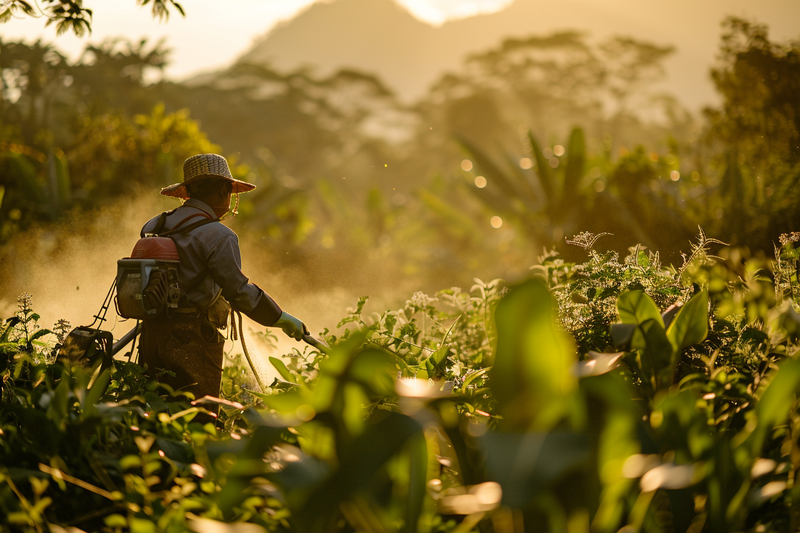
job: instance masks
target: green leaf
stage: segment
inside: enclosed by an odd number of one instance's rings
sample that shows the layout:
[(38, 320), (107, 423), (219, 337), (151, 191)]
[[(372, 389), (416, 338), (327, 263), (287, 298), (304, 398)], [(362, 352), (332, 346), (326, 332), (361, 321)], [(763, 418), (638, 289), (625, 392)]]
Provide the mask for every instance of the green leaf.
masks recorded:
[(494, 393), (507, 424), (517, 430), (524, 430), (537, 421), (545, 426), (554, 422), (561, 410), (566, 408), (566, 399), (578, 382), (572, 371), (576, 356), (572, 338), (556, 326), (554, 319), (554, 303), (545, 282), (538, 277), (510, 289), (505, 297), (498, 303), (495, 314), (497, 333), (496, 357), (490, 374)]
[(0, 337), (0, 342), (4, 343), (8, 342), (9, 335), (13, 329), (20, 321), (19, 317), (14, 316), (10, 318), (6, 321), (7, 326)]
[(34, 333), (29, 339), (29, 341), (33, 342), (33, 341), (51, 333), (52, 332), (48, 329), (41, 329)]
[(572, 130), (568, 144), (566, 162), (564, 172), (564, 178), (563, 193), (561, 201), (561, 209), (564, 214), (574, 206), (580, 182), (583, 177), (585, 171), (586, 155), (586, 146), (584, 134), (581, 128), (576, 127)]
[(640, 365), (645, 375), (641, 377), (649, 380), (655, 390), (671, 385), (671, 381), (674, 368), (674, 349), (666, 334), (659, 316), (658, 320), (650, 318), (638, 326), (631, 340), (631, 348), (640, 350)]
[(396, 372), (396, 360), (394, 355), (384, 350), (370, 347), (360, 351), (353, 357), (348, 374), (349, 378), (366, 387), (368, 392), (379, 395), (393, 394), (394, 388), (394, 376)]
[(777, 424), (782, 424), (788, 417), (794, 401), (800, 388), (800, 359), (788, 359), (782, 363), (764, 392), (756, 408), (757, 418), (757, 425), (748, 439), (753, 457), (761, 456), (764, 442)]
[(127, 520), (125, 516), (118, 514), (113, 514), (104, 518), (104, 522), (107, 527), (114, 528), (122, 528), (127, 527)]
[(297, 379), (295, 375), (291, 373), (281, 359), (274, 357), (270, 356), (269, 359), (272, 364), (276, 369), (282, 378), (287, 381), (294, 383), (297, 383)]
[(478, 378), (482, 376), (492, 368), (484, 368), (480, 370), (471, 374), (465, 378), (462, 385), (462, 389), (464, 390), (474, 381)]
[(620, 294), (617, 300), (617, 306), (621, 322), (627, 324), (641, 324), (647, 320), (654, 319), (664, 328), (663, 321), (659, 310), (656, 304), (647, 294), (640, 290), (633, 290)]
[[(415, 522), (414, 516), (418, 516), (421, 505), (420, 498), (424, 497), (425, 467), (428, 452), (423, 452), (420, 446), (424, 447), (424, 436), (422, 426), (410, 417), (396, 413), (388, 413), (384, 419), (377, 423), (370, 425), (349, 445), (341, 451), (339, 469), (331, 476), (306, 499), (303, 506), (295, 515), (299, 531), (320, 532), (333, 530), (338, 516), (341, 503), (349, 498), (355, 492), (365, 490), (375, 482), (375, 477), (387, 462), (410, 445), (415, 447), (411, 478), (416, 485), (409, 493), (406, 504), (412, 508), (404, 513), (406, 520)], [(416, 524), (406, 524), (406, 531), (416, 531)]]
[(83, 403), (83, 409), (86, 416), (93, 416), (97, 414), (97, 410), (95, 406), (106, 391), (110, 382), (111, 376), (109, 370), (104, 370), (97, 379), (87, 394)]
[(557, 201), (553, 179), (548, 161), (544, 157), (541, 147), (533, 134), (529, 132), (528, 137), (531, 148), (531, 152), (536, 162), (536, 174), (545, 196), (549, 205), (554, 209)]
[(480, 169), (490, 181), (496, 183), (502, 190), (506, 198), (517, 198), (522, 196), (521, 192), (515, 184), (511, 182), (503, 171), (480, 149), (465, 139), (458, 137), (458, 142), (475, 162), (476, 167)]
[(485, 450), (486, 464), (489, 478), (500, 483), (503, 488), (502, 502), (506, 505), (517, 508), (527, 508), (532, 498), (555, 486), (557, 482), (575, 471), (586, 467), (589, 460), (592, 446), (589, 437), (585, 435), (565, 433), (544, 433), (508, 434), (489, 432), (480, 441)]
[(668, 337), (677, 351), (680, 351), (689, 346), (702, 342), (706, 337), (708, 333), (708, 296), (705, 291), (701, 291), (692, 297), (678, 312), (674, 319), (673, 319), (667, 332)]
[(632, 338), (637, 326), (633, 324), (618, 324), (610, 324), (610, 332), (613, 345), (618, 347), (629, 343)]

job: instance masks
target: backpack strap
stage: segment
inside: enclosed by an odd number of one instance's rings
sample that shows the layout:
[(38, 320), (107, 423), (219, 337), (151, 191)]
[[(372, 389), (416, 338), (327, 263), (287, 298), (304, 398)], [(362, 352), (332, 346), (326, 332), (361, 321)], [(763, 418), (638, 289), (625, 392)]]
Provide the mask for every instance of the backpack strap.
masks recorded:
[(203, 217), (209, 219), (214, 218), (204, 212), (200, 212), (202, 213), (195, 213), (188, 216), (183, 219), (175, 225), (172, 229), (174, 230), (180, 227), (189, 220), (193, 218), (199, 217)]
[[(219, 217), (213, 218), (206, 213), (196, 213), (186, 217), (170, 230), (162, 232), (163, 226), (157, 227), (159, 231), (153, 231), (160, 237), (170, 237), (177, 234), (186, 233), (198, 227), (214, 222), (220, 221)], [(208, 268), (198, 273), (194, 280), (189, 282), (183, 292), (188, 292), (197, 286), (210, 274), (210, 270)], [(185, 226), (183, 226), (187, 221), (198, 216), (204, 218), (204, 220), (197, 221)], [(165, 221), (166, 213), (163, 213), (162, 216)], [(158, 222), (161, 222), (161, 217)]]
[(176, 211), (177, 208), (169, 211), (163, 212), (160, 214), (155, 226), (151, 232), (145, 232), (143, 227), (140, 233), (140, 237), (144, 238), (146, 233), (158, 235), (163, 229), (166, 223), (167, 217)]
[(214, 222), (220, 221), (220, 218), (207, 218), (203, 220), (195, 222), (184, 227), (179, 227), (188, 220), (197, 216), (208, 216), (201, 214), (194, 214), (181, 221), (177, 226), (170, 230), (157, 233), (159, 237), (169, 237), (173, 235), (189, 232), (198, 227)]

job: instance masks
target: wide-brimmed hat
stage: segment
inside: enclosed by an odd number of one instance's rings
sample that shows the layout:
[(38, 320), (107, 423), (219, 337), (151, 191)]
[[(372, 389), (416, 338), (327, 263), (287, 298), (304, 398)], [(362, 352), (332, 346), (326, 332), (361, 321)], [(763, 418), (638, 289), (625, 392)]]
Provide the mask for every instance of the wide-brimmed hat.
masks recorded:
[(186, 185), (205, 179), (225, 179), (232, 183), (232, 193), (250, 192), (257, 187), (253, 184), (239, 180), (233, 178), (225, 158), (216, 154), (199, 154), (186, 159), (183, 166), (183, 182), (170, 185), (161, 189), (161, 194), (163, 195), (185, 199), (189, 198)]

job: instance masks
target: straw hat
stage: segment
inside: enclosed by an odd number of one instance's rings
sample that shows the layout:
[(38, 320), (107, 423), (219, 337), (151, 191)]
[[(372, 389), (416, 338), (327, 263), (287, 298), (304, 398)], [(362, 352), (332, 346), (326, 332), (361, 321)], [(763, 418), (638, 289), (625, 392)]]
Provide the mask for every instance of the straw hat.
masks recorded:
[(163, 195), (185, 199), (189, 198), (186, 185), (205, 179), (225, 179), (232, 182), (232, 193), (240, 193), (252, 191), (256, 186), (250, 183), (234, 179), (225, 158), (216, 154), (199, 154), (186, 159), (183, 166), (184, 181), (180, 183), (176, 183), (161, 189), (161, 194)]

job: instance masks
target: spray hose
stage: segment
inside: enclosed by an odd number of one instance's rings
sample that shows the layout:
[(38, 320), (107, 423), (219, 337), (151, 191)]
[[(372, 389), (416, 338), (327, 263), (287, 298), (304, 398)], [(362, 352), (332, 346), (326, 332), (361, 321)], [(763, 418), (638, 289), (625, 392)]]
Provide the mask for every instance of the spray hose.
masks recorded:
[(261, 392), (266, 392), (258, 373), (254, 365), (247, 349), (243, 331), (243, 322), (241, 312), (232, 309), (231, 318), (231, 331), (233, 340), (236, 342), (237, 338), (236, 319), (238, 314), (238, 337), (241, 341), (244, 354), (260, 388)]
[[(231, 313), (231, 325), (232, 339), (235, 341), (240, 338), (244, 354), (262, 392), (266, 392), (263, 384), (248, 352), (244, 336), (242, 314), (238, 311), (232, 308)], [(324, 340), (316, 338), (309, 334), (302, 336), (302, 340), (316, 349), (325, 354), (329, 353), (330, 349), (328, 345)], [(238, 317), (238, 333), (236, 322)]]

